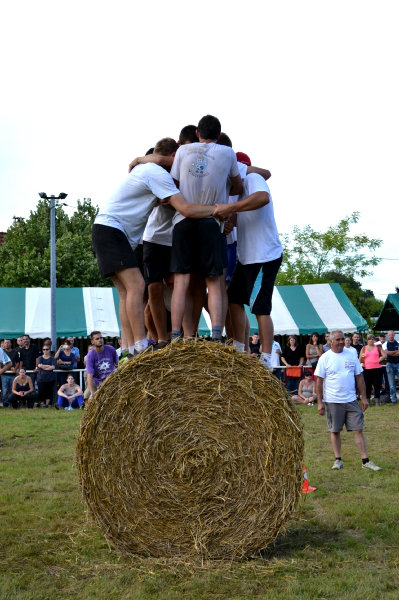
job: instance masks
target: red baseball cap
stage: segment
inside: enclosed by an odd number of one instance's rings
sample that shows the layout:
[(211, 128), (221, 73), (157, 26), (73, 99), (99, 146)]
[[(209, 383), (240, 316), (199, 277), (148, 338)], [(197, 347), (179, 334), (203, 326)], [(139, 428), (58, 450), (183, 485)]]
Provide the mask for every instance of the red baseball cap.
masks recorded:
[(237, 161), (242, 163), (248, 166), (251, 166), (251, 162), (250, 157), (246, 154), (242, 152), (237, 152), (236, 155)]

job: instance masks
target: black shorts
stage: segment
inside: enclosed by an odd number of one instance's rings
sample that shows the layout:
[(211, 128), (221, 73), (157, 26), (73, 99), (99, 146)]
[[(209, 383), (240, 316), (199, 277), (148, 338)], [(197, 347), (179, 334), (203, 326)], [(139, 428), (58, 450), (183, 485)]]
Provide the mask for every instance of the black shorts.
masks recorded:
[(167, 279), (170, 274), (171, 247), (146, 241), (143, 241), (143, 253), (144, 275), (144, 280), (147, 285), (156, 282), (161, 282), (165, 279)]
[(272, 297), (275, 280), (282, 261), (282, 257), (268, 262), (243, 265), (238, 261), (228, 290), (228, 299), (230, 304), (243, 304), (250, 305), (251, 294), (256, 280), (260, 270), (262, 269), (262, 278), (261, 285), (251, 308), (251, 312), (256, 315), (270, 315), (272, 306)]
[(138, 264), (133, 250), (128, 241), (127, 237), (123, 232), (116, 228), (99, 224), (94, 224), (92, 230), (92, 239), (93, 247), (97, 260), (101, 277), (106, 278), (114, 275), (117, 271), (128, 268), (137, 268)]
[(222, 275), (225, 261), (223, 244), (218, 223), (211, 217), (199, 219), (192, 219), (186, 218), (180, 222), (174, 227), (171, 258), (171, 272), (178, 273), (198, 273), (205, 277), (214, 277)]

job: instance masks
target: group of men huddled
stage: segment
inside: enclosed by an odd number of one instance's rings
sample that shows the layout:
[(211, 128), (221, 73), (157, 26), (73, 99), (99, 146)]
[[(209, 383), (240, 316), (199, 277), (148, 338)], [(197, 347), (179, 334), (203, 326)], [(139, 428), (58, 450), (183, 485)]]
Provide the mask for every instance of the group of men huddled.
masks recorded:
[[(172, 340), (195, 336), (207, 288), (207, 307), (211, 320), (213, 340), (220, 340), (225, 325), (237, 350), (244, 351), (248, 338), (247, 321), (244, 304), (248, 304), (258, 274), (262, 269), (262, 282), (251, 309), (257, 318), (262, 347), (261, 362), (269, 367), (273, 338), (273, 324), (270, 316), (273, 287), (282, 258), (282, 248), (275, 223), (272, 200), (266, 180), (270, 177), (270, 171), (252, 166), (249, 157), (242, 153), (234, 154), (229, 137), (222, 133), (219, 119), (207, 114), (199, 121), (198, 126), (189, 125), (182, 129), (178, 142), (170, 138), (161, 139), (147, 155), (134, 160), (129, 166), (130, 172), (115, 193), (101, 208), (94, 224), (92, 237), (101, 275), (111, 278), (120, 295), (120, 317), (122, 328), (122, 360), (146, 350), (148, 343), (145, 327), (143, 299), (147, 285), (149, 305), (160, 349), (168, 342), (168, 328)], [(167, 314), (165, 308), (165, 289), (173, 287), (170, 305), (172, 327), (167, 327)], [(143, 266), (140, 271), (141, 249)]]

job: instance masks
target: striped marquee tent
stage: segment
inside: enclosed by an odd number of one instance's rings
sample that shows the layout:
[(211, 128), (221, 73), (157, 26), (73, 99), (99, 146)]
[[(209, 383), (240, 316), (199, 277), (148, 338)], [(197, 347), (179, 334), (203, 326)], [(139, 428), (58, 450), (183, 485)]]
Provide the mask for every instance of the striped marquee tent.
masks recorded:
[[(274, 288), (272, 316), (276, 335), (309, 334), (314, 331), (321, 333), (341, 328), (345, 333), (368, 330), (367, 323), (353, 306), (339, 284), (314, 284), (301, 286), (279, 286)], [(57, 293), (57, 337), (61, 338), (70, 335), (77, 337), (86, 337), (92, 330), (100, 330), (105, 336), (116, 337), (120, 335), (120, 325), (118, 313), (119, 298), (115, 288), (58, 288)], [(42, 338), (50, 335), (50, 288), (0, 288), (0, 303), (2, 307), (0, 323), (0, 337), (15, 338), (27, 332), (33, 338)], [(204, 310), (201, 318), (199, 330), (200, 335), (208, 335), (210, 331), (210, 319), (208, 313)], [(247, 312), (250, 322), (251, 334), (258, 329), (256, 319), (248, 308)], [(260, 284), (255, 284), (253, 301)]]

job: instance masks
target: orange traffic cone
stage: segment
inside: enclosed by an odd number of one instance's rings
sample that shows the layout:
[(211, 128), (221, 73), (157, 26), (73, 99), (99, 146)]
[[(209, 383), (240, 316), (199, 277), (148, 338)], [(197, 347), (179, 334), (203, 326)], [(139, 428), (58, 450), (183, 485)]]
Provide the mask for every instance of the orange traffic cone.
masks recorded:
[(318, 488), (309, 485), (309, 482), (306, 469), (304, 465), (303, 470), (303, 475), (304, 479), (302, 489), (302, 493), (307, 494), (315, 491)]

